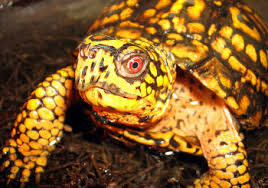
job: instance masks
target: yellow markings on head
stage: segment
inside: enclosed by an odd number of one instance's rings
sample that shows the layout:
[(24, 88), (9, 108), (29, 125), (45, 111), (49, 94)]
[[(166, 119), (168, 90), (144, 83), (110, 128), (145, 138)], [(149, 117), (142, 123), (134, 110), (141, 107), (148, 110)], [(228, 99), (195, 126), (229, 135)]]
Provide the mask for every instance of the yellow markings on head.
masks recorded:
[(52, 111), (51, 111), (46, 108), (42, 107), (43, 108), (39, 108), (37, 111), (41, 119), (49, 120), (53, 120), (54, 119), (54, 115)]
[(163, 86), (166, 87), (170, 84), (169, 81), (168, 77), (166, 76), (168, 75), (164, 75), (163, 80)]
[(146, 88), (147, 90), (146, 86), (146, 82), (142, 82), (140, 88), (142, 98), (143, 97), (147, 96), (146, 95)]
[(160, 0), (160, 2), (159, 0), (155, 6), (155, 8), (159, 10), (164, 8), (168, 6), (171, 2), (171, 0)]
[(143, 17), (145, 18), (149, 18), (154, 16), (156, 12), (156, 10), (154, 9), (148, 9), (143, 12)]
[(248, 44), (246, 47), (245, 51), (246, 53), (254, 63), (255, 62), (257, 61), (257, 55), (255, 47), (251, 44)]
[(180, 34), (174, 33), (168, 33), (167, 36), (169, 39), (174, 39), (178, 41), (183, 40), (183, 38)]
[(231, 56), (228, 61), (229, 65), (235, 70), (242, 73), (243, 74), (245, 73), (247, 69), (246, 68), (238, 59), (237, 61), (237, 58), (233, 56)]
[(45, 96), (46, 93), (44, 89), (45, 88), (39, 87), (35, 90), (35, 94), (37, 98), (43, 98), (41, 97)]
[(172, 20), (173, 26), (174, 24), (174, 29), (179, 33), (185, 33), (186, 31), (186, 27), (184, 21), (185, 23), (185, 18), (181, 17), (180, 18), (178, 17), (174, 17)]
[(257, 41), (261, 41), (261, 37), (260, 34), (255, 27), (252, 29), (245, 24), (246, 23), (240, 22), (240, 20), (238, 18), (240, 14), (240, 10), (238, 8), (234, 7), (230, 7), (230, 10), (229, 8), (232, 17), (233, 25), (236, 28), (241, 30), (245, 33), (249, 35), (251, 37), (257, 40)]
[(156, 28), (152, 27), (146, 27), (145, 29), (148, 34), (153, 35), (157, 32)]
[(150, 75), (151, 74), (146, 74), (145, 79), (145, 80), (148, 84), (152, 84), (156, 82), (155, 81)]
[(163, 85), (163, 77), (164, 76), (160, 75), (156, 78), (157, 87), (159, 87)]
[(221, 36), (226, 38), (229, 39), (231, 38), (233, 31), (233, 29), (229, 26), (224, 26), (220, 29), (219, 33)]
[(26, 118), (24, 123), (25, 123), (26, 128), (30, 130), (37, 127), (39, 123), (38, 122), (38, 121), (34, 119)]
[(133, 7), (131, 6), (136, 6), (138, 2), (138, 0), (127, 0), (127, 2), (126, 2), (128, 6)]
[(149, 66), (151, 74), (155, 77), (157, 77), (158, 74), (157, 69), (154, 63), (152, 62), (151, 61)]
[(200, 18), (201, 14), (203, 11), (206, 5), (204, 1), (202, 0), (194, 0), (194, 6), (191, 6), (187, 8), (187, 13), (189, 17), (195, 20), (198, 20)]
[(239, 52), (243, 50), (244, 48), (244, 40), (242, 36), (238, 34), (236, 34), (232, 37), (231, 42), (233, 46), (234, 46), (236, 51)]
[(151, 94), (152, 90), (151, 86), (148, 86), (147, 89), (147, 93), (148, 95)]
[(53, 98), (49, 97), (45, 97), (44, 99), (43, 97), (43, 103), (45, 106), (46, 107), (51, 110), (55, 108), (56, 106), (55, 102), (54, 102)]
[(163, 30), (169, 30), (171, 26), (170, 21), (167, 19), (162, 19), (158, 21), (158, 25), (160, 25)]
[(173, 3), (171, 7), (169, 12), (175, 14), (179, 14), (182, 9), (185, 2), (185, 0), (178, 0), (174, 3)]
[(264, 81), (262, 81), (261, 84), (261, 90), (267, 97), (268, 95), (268, 86), (266, 82)]
[(261, 63), (264, 68), (267, 69), (268, 65), (267, 64), (267, 57), (265, 52), (261, 49), (259, 52), (260, 60)]
[(149, 19), (149, 23), (152, 24), (154, 24), (158, 22), (159, 18), (155, 17), (153, 17)]
[(191, 33), (203, 33), (205, 30), (205, 26), (203, 24), (199, 23), (188, 23), (187, 26), (188, 31)]
[(141, 36), (141, 32), (135, 29), (118, 29), (117, 33), (116, 31), (116, 36), (119, 37), (131, 39), (136, 39), (140, 37)]
[(118, 14), (114, 14), (108, 17), (103, 18), (102, 23), (101, 21), (101, 25), (105, 25), (109, 23), (113, 23), (119, 20), (119, 15)]
[(123, 20), (128, 19), (133, 13), (134, 12), (133, 9), (132, 9), (128, 7), (128, 8), (123, 9), (121, 13), (120, 14), (120, 19)]
[(119, 24), (120, 27), (131, 27), (142, 28), (145, 26), (138, 24), (140, 23), (134, 22), (132, 22), (128, 20), (126, 21), (124, 21)]

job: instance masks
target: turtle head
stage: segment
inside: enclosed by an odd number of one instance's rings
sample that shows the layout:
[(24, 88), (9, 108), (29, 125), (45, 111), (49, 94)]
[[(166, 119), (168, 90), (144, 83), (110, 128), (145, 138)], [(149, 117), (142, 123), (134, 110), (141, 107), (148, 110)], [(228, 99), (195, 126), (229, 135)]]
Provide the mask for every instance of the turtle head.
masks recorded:
[(118, 39), (102, 35), (91, 35), (86, 37), (79, 47), (78, 60), (75, 73), (75, 78), (76, 86), (83, 100), (92, 106), (92, 108), (97, 114), (113, 123), (123, 124), (129, 126), (141, 127), (142, 128), (151, 125), (160, 119), (164, 114), (168, 105), (172, 92), (175, 75), (175, 68), (173, 56), (158, 48), (148, 41), (144, 39), (134, 40)]

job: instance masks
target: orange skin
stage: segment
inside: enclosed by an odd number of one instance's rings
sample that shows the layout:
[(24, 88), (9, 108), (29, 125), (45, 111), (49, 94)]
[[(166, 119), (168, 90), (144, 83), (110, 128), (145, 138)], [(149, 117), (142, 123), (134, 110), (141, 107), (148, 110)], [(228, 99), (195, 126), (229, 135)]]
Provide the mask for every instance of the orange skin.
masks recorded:
[(152, 1), (132, 0), (122, 0), (106, 8), (89, 29), (89, 35), (81, 43), (77, 49), (77, 60), (74, 65), (63, 68), (45, 79), (31, 94), (28, 100), (24, 105), (14, 124), (8, 144), (3, 148), (3, 161), (2, 168), (9, 168), (7, 182), (13, 181), (18, 175), (23, 187), (31, 175), (36, 174), (37, 183), (46, 165), (48, 156), (62, 136), (65, 113), (71, 102), (81, 98), (92, 107), (88, 112), (95, 124), (104, 129), (112, 137), (126, 143), (134, 142), (158, 148), (184, 152), (196, 155), (203, 155), (208, 162), (209, 171), (196, 180), (190, 187), (250, 187), (250, 179), (247, 156), (239, 131), (240, 125), (247, 128), (257, 127), (267, 122), (267, 98), (268, 94), (267, 73), (267, 28), (256, 13), (247, 6), (237, 1), (219, 0), (179, 0), (175, 1), (165, 0)]

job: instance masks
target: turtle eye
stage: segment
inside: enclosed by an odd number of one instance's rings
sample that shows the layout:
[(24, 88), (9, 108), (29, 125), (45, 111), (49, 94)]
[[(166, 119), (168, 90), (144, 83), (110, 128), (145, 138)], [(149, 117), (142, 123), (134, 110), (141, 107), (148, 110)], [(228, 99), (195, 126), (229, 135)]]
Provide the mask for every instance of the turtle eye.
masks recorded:
[(127, 64), (127, 67), (129, 72), (134, 74), (137, 73), (142, 69), (143, 65), (143, 61), (142, 59), (138, 57), (133, 57), (135, 58), (130, 59)]

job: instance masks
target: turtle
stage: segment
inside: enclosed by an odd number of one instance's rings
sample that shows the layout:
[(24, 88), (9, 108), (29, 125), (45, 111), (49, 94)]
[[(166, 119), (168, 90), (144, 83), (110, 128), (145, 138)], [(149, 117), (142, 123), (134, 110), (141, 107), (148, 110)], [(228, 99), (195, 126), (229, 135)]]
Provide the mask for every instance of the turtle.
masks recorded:
[(225, 0), (159, 0), (155, 1), (135, 0), (120, 0), (105, 8), (88, 30), (87, 35), (74, 51), (74, 63), (45, 78), (30, 95), (16, 119), (8, 143), (3, 149), (3, 168), (9, 168), (8, 182), (18, 177), (22, 183), (28, 182), (31, 175), (36, 174), (38, 181), (47, 163), (47, 159), (51, 151), (55, 149), (55, 145), (62, 137), (66, 111), (72, 103), (81, 100), (89, 105), (84, 111), (95, 124), (113, 138), (127, 144), (133, 142), (156, 148), (188, 153), (195, 155), (203, 155), (208, 163), (209, 170), (188, 187), (250, 187), (250, 177), (246, 151), (240, 129), (252, 129), (258, 127), (267, 126), (267, 99), (268, 93), (267, 54), (267, 28), (255, 11), (241, 1)]

